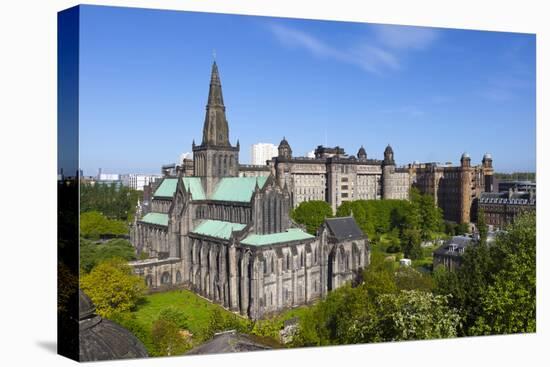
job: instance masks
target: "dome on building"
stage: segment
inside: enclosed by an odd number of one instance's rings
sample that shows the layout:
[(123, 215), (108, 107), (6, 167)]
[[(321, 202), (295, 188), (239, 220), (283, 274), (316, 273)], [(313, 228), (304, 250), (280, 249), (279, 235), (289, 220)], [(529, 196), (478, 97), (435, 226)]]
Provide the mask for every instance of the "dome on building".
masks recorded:
[(466, 152), (464, 152), (461, 157), (461, 159), (470, 159), (470, 155)]
[(367, 154), (363, 146), (361, 146), (357, 154), (357, 158), (361, 159), (365, 159), (367, 158)]
[(388, 154), (389, 153), (393, 154), (393, 150), (391, 146), (388, 144), (384, 151), (384, 154)]
[(79, 290), (79, 340), (80, 346), (79, 359), (81, 362), (86, 361), (94, 361), (133, 358), (143, 358), (148, 356), (147, 352), (143, 344), (131, 333), (126, 329), (114, 322), (102, 318), (95, 313), (95, 306), (89, 297), (81, 290)]
[(485, 153), (483, 157), (484, 160), (488, 159), (492, 159), (492, 157), (490, 153)]

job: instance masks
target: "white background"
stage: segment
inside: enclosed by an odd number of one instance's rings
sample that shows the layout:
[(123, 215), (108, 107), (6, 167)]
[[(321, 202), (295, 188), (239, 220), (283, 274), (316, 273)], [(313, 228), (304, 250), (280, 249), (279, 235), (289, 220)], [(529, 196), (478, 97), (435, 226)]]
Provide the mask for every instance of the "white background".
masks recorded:
[[(3, 1), (0, 8), (0, 233), (0, 365), (64, 366), (74, 363), (55, 354), (56, 342), (56, 53), (56, 12), (77, 4), (72, 1), (13, 1)], [(548, 365), (549, 334), (548, 281), (548, 230), (543, 221), (547, 219), (548, 158), (548, 124), (549, 83), (549, 11), (544, 8), (545, 1), (453, 1), (379, 1), (375, 5), (362, 1), (330, 1), (266, 0), (184, 1), (167, 0), (163, 1), (92, 1), (99, 4), (324, 19), (537, 33), (537, 140), (538, 220), (537, 277), (538, 281), (537, 334), (527, 335), (470, 338), (422, 342), (408, 342), (211, 356), (166, 358), (101, 363), (107, 365), (225, 366), (323, 365), (436, 365), (440, 366), (489, 365)]]

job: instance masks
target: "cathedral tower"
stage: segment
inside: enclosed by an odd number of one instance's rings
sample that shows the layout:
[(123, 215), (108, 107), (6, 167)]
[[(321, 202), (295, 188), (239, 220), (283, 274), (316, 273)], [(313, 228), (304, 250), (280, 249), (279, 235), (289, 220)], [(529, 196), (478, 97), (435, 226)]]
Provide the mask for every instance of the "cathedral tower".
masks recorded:
[(238, 176), (238, 168), (239, 142), (235, 147), (230, 144), (228, 123), (226, 118), (220, 78), (218, 68), (215, 61), (212, 66), (211, 78), (205, 118), (203, 129), (203, 136), (202, 143), (197, 146), (193, 143), (194, 168), (195, 176), (204, 177), (205, 189), (208, 195), (210, 195), (218, 181), (222, 177), (234, 177)]

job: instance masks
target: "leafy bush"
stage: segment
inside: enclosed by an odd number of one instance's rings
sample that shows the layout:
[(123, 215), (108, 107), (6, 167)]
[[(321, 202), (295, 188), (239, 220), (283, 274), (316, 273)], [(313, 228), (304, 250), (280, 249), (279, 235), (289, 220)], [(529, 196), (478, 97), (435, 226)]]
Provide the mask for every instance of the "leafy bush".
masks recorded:
[(114, 239), (101, 244), (97, 244), (83, 238), (80, 238), (80, 267), (85, 274), (89, 272), (99, 263), (114, 258), (121, 258), (128, 261), (136, 259), (135, 253), (135, 249), (129, 241), (122, 239)]
[(317, 230), (326, 218), (333, 217), (332, 209), (329, 204), (324, 201), (307, 201), (301, 203), (291, 211), (290, 215), (292, 219), (298, 223), (305, 225), (308, 233), (315, 234)]
[(183, 334), (181, 329), (173, 322), (159, 317), (154, 323), (153, 322), (151, 335), (154, 348), (153, 355), (158, 356), (163, 356), (180, 355), (191, 349), (191, 344)]
[(125, 221), (108, 219), (108, 218), (99, 212), (93, 211), (91, 212), (85, 212), (80, 214), (80, 232), (83, 237), (94, 239), (99, 239), (101, 235), (105, 234), (118, 235), (127, 235), (129, 231), (128, 225)]
[(132, 222), (136, 206), (138, 201), (143, 195), (141, 191), (134, 190), (123, 186), (118, 188), (115, 184), (107, 185), (82, 183), (80, 186), (80, 209), (81, 213), (86, 212), (95, 211), (103, 213), (107, 218)]
[(449, 272), (441, 268), (435, 269), (434, 276), (436, 285), (435, 290), (438, 294), (450, 294), (452, 304), (462, 312), (463, 320), (462, 335), (486, 335), (498, 333), (536, 332), (536, 214), (532, 212), (522, 215), (499, 236), (494, 244), (483, 244), (468, 247), (462, 258), (461, 267), (455, 272)]
[(92, 269), (90, 273), (81, 276), (80, 286), (92, 300), (96, 307), (96, 312), (103, 317), (109, 317), (116, 313), (132, 310), (142, 297), (146, 287), (144, 281), (139, 276), (133, 275), (131, 268), (127, 265), (125, 259), (112, 259), (101, 263)]

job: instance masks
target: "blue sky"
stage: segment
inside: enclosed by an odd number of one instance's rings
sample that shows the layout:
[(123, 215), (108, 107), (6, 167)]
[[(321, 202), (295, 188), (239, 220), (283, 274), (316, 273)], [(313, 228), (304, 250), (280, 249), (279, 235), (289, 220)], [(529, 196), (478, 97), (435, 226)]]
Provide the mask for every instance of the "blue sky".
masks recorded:
[(338, 145), (355, 155), (362, 144), (371, 158), (381, 158), (386, 144), (392, 144), (398, 166), (414, 161), (458, 162), (463, 151), (469, 152), (476, 165), (486, 151), (492, 153), (496, 171), (535, 171), (536, 88), (534, 35), (510, 33), (273, 18), (124, 8), (85, 6), (81, 12), (80, 73), (80, 164), (86, 175), (96, 174), (99, 167), (105, 172), (159, 173), (161, 164), (175, 162), (182, 152), (190, 152), (192, 140), (200, 143), (214, 49), (220, 72), (232, 144), (239, 138), (241, 146), (240, 163), (249, 163), (249, 145), (259, 142), (278, 143), (285, 135), (295, 155), (304, 155), (319, 144)]

